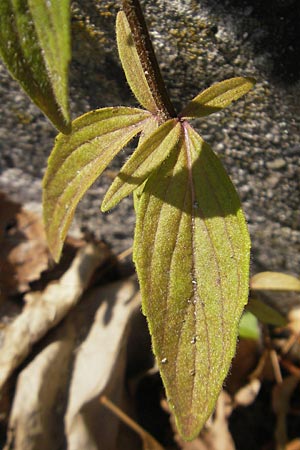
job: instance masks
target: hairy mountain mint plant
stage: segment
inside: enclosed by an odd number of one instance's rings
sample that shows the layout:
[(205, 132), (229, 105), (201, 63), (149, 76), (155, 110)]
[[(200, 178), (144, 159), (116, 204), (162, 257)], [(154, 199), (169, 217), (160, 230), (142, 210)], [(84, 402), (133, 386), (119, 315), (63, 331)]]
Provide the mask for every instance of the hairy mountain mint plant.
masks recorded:
[[(39, 34), (42, 0), (28, 0), (39, 43), (44, 52), (41, 78), (48, 90), (49, 81), (53, 93), (49, 108), (43, 109), (63, 133), (59, 134), (49, 160), (43, 184), (43, 203), (45, 224), (50, 248), (56, 262), (60, 257), (63, 244), (79, 200), (117, 154), (136, 135), (140, 135), (138, 146), (113, 182), (102, 203), (102, 211), (108, 211), (133, 192), (137, 219), (134, 240), (134, 259), (141, 288), (143, 313), (147, 316), (153, 346), (169, 403), (175, 416), (179, 431), (183, 438), (192, 439), (197, 435), (212, 412), (235, 351), (239, 321), (248, 297), (250, 240), (238, 196), (219, 159), (187, 120), (203, 117), (223, 109), (248, 92), (254, 85), (254, 79), (239, 77), (220, 82), (205, 90), (188, 103), (180, 114), (176, 113), (164, 86), (138, 0), (123, 0), (123, 11), (118, 13), (116, 26), (119, 55), (129, 84), (135, 96), (144, 109), (125, 107), (109, 107), (87, 113), (73, 121), (68, 135), (68, 117), (64, 85), (55, 82), (59, 76), (64, 80), (65, 69), (68, 58), (61, 38), (51, 40), (51, 25), (45, 24), (50, 33), (48, 43)], [(12, 69), (15, 64), (12, 57), (3, 50), (3, 38), (0, 34), (2, 56), (16, 78), (21, 79)], [(0, 8), (0, 14), (12, 14), (6, 10), (12, 4), (21, 9), (21, 0), (5, 1)], [(26, 90), (41, 108), (39, 97), (40, 88), (38, 84)], [(65, 12), (69, 2), (53, 2), (58, 18)], [(53, 120), (51, 110), (53, 102), (60, 105), (58, 111), (59, 119)], [(19, 50), (23, 63), (17, 67), (19, 71), (30, 64)], [(55, 47), (62, 56), (60, 61), (53, 60), (53, 52)], [(63, 39), (68, 47), (68, 36)]]

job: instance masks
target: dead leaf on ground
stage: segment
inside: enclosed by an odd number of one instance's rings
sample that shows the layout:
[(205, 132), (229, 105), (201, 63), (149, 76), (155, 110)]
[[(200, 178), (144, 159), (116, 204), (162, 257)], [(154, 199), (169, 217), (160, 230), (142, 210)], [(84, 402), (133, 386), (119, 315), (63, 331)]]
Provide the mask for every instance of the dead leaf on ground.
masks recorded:
[(259, 392), (261, 387), (261, 383), (259, 379), (255, 378), (254, 378), (245, 386), (242, 388), (235, 394), (234, 399), (234, 404), (240, 406), (244, 406), (244, 407), (248, 406), (254, 402)]
[(128, 332), (133, 324), (135, 315), (140, 313), (140, 302), (137, 295), (138, 289), (136, 281), (130, 280), (92, 289), (84, 295), (81, 301), (61, 324), (40, 344), (45, 346), (21, 372), (18, 378), (16, 393), (9, 422), (10, 435), (7, 442), (6, 450), (50, 450), (66, 447), (70, 450), (133, 450), (141, 449), (139, 438), (133, 433), (128, 436), (121, 427), (119, 419), (99, 403), (99, 395), (106, 393), (118, 404), (123, 404), (126, 397), (125, 375)]
[(21, 205), (10, 200), (2, 193), (0, 193), (0, 282), (1, 290), (4, 296), (25, 292), (29, 289), (29, 283), (39, 278), (42, 271), (46, 270), (48, 266), (49, 254), (43, 225), (41, 217), (29, 211), (24, 210)]
[(140, 302), (137, 283), (133, 281), (119, 282), (100, 289), (99, 294), (103, 300), (94, 317), (94, 321), (84, 342), (78, 350), (74, 365), (65, 420), (68, 449), (73, 450), (118, 450), (118, 442), (119, 420), (99, 402), (100, 395), (105, 394), (115, 403), (122, 406), (125, 390), (124, 377), (126, 365), (126, 348), (128, 333), (133, 316), (140, 308)]
[(67, 272), (58, 281), (51, 284), (41, 293), (35, 292), (26, 295), (27, 303), (22, 312), (16, 319), (3, 330), (2, 335), (0, 351), (0, 390), (8, 378), (13, 371), (28, 355), (31, 350), (33, 345), (37, 342), (52, 328), (65, 317), (72, 307), (76, 304), (87, 287), (92, 276), (96, 268), (104, 261), (107, 256), (103, 250), (99, 252), (98, 248), (90, 244), (78, 251), (76, 256)]

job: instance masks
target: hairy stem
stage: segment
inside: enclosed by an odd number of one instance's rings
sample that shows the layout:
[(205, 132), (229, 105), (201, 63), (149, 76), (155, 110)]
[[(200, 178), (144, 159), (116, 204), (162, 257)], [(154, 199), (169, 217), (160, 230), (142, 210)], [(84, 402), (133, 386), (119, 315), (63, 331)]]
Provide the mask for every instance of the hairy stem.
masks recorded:
[(122, 0), (123, 9), (128, 21), (136, 48), (142, 65), (147, 82), (150, 88), (157, 106), (159, 116), (164, 120), (177, 116), (176, 112), (169, 96), (160, 71), (151, 40), (144, 17), (139, 1), (140, 0)]

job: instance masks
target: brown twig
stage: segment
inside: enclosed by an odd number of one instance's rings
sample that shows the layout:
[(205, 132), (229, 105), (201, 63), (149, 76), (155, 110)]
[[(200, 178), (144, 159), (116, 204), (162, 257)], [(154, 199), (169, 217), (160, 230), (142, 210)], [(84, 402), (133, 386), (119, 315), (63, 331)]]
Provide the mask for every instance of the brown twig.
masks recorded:
[(153, 96), (155, 102), (157, 106), (158, 113), (164, 121), (165, 120), (177, 116), (175, 109), (171, 101), (161, 74), (149, 33), (147, 27), (143, 13), (140, 5), (139, 0), (122, 0), (123, 9), (129, 24), (136, 49), (148, 84)]

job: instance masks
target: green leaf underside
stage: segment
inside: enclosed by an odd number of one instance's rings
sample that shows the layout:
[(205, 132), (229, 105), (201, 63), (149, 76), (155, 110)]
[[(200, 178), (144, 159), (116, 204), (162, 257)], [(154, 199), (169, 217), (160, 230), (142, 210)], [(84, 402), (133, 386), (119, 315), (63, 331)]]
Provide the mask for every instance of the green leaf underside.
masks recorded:
[(215, 84), (202, 92), (189, 102), (179, 116), (187, 118), (198, 117), (204, 117), (220, 110), (230, 105), (234, 101), (246, 94), (255, 84), (255, 80), (247, 77), (236, 77)]
[(53, 90), (51, 78), (48, 73), (44, 60), (34, 25), (34, 20), (30, 12), (27, 1), (19, 0), (1, 0), (0, 5), (0, 54), (11, 74), (21, 85), (25, 91), (35, 103), (61, 132), (70, 132), (70, 126), (67, 118), (63, 113)]
[(250, 299), (247, 305), (247, 311), (249, 311), (256, 316), (259, 321), (266, 324), (277, 326), (286, 326), (287, 320), (279, 312), (270, 306), (258, 299), (250, 298)]
[(168, 156), (178, 142), (181, 130), (181, 126), (177, 119), (171, 119), (163, 124), (144, 141), (135, 151), (131, 157), (123, 167), (109, 189), (102, 203), (102, 211), (106, 211), (112, 208), (144, 182), (149, 176)]
[(286, 291), (300, 291), (300, 280), (294, 276), (283, 273), (277, 272), (261, 272), (251, 277), (250, 284), (250, 288), (253, 290), (263, 290)]
[(119, 55), (127, 81), (132, 91), (139, 103), (149, 111), (156, 115), (157, 111), (157, 107), (153, 96), (146, 79), (132, 36), (126, 16), (124, 12), (120, 11), (117, 16), (116, 26), (117, 40)]
[(259, 340), (260, 334), (259, 326), (257, 318), (251, 312), (247, 311), (242, 315), (239, 325), (239, 334), (240, 338), (248, 339)]
[(177, 148), (146, 183), (139, 201), (134, 249), (134, 258), (141, 287), (143, 311), (148, 321), (154, 350), (170, 404), (173, 410), (180, 433), (186, 440), (194, 438), (211, 414), (234, 354), (240, 317), (248, 296), (248, 281), (250, 242), (247, 228), (238, 196), (222, 165), (211, 149), (186, 122), (182, 126), (184, 136)]
[(86, 191), (99, 176), (119, 151), (137, 134), (142, 130), (145, 123), (150, 116), (148, 112), (139, 109), (124, 107), (116, 107), (114, 108), (105, 108), (88, 113), (75, 120), (72, 125), (72, 133), (68, 135), (58, 135), (55, 145), (48, 162), (48, 166), (43, 183), (43, 205), (45, 226), (49, 245), (55, 261), (59, 259), (63, 243), (78, 203)]
[(66, 122), (70, 120), (69, 114), (68, 97), (68, 68), (71, 57), (70, 30), (70, 0), (28, 0), (30, 9), (34, 22), (40, 45), (43, 50), (43, 54), (51, 81), (52, 85), (57, 101), (60, 106)]
[[(155, 132), (159, 125), (158, 122), (159, 121), (153, 116), (147, 121), (147, 123), (143, 129), (139, 138), (138, 146), (142, 146), (141, 145), (153, 132)], [(137, 213), (139, 200), (141, 194), (145, 185), (146, 181), (145, 182), (135, 189), (133, 193), (133, 197), (135, 213)]]

